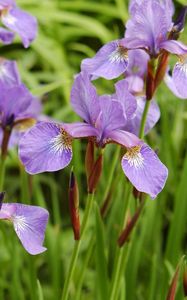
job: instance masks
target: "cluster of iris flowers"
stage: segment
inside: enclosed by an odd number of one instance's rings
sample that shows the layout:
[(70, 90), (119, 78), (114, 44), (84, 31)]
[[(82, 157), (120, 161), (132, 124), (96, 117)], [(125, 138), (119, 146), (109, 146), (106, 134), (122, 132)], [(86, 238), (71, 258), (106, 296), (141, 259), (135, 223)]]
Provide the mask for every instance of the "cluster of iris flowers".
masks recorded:
[[(179, 36), (184, 27), (186, 8), (182, 12), (177, 19), (173, 22), (174, 7), (171, 0), (160, 1), (156, 0), (131, 0), (129, 8), (130, 18), (126, 25), (125, 36), (121, 39), (109, 42), (100, 49), (93, 58), (83, 59), (81, 66), (81, 72), (75, 76), (70, 97), (71, 104), (74, 111), (83, 122), (70, 123), (54, 122), (53, 120), (41, 121), (41, 106), (39, 101), (32, 95), (21, 81), (15, 61), (11, 61), (1, 58), (0, 63), (0, 124), (1, 158), (4, 162), (9, 148), (18, 143), (19, 155), (20, 159), (29, 174), (37, 174), (43, 172), (53, 172), (65, 168), (72, 160), (72, 144), (74, 139), (86, 139), (93, 144), (95, 148), (102, 150), (111, 143), (121, 146), (123, 153), (121, 164), (124, 174), (132, 184), (139, 192), (148, 194), (153, 199), (161, 192), (167, 179), (168, 171), (166, 167), (159, 159), (156, 153), (143, 141), (143, 137), (154, 127), (160, 117), (159, 107), (154, 99), (155, 93), (160, 83), (164, 79), (167, 85), (177, 97), (183, 99), (187, 98), (187, 46), (178, 41)], [(16, 203), (2, 203), (5, 193), (1, 193), (0, 219), (6, 219), (12, 221), (15, 230), (25, 249), (31, 254), (37, 254), (44, 251), (43, 243), (45, 230), (48, 218), (48, 212), (43, 208)], [(0, 16), (3, 27), (0, 28), (0, 39), (3, 44), (10, 44), (13, 40), (15, 32), (21, 37), (24, 47), (28, 47), (37, 35), (37, 23), (35, 18), (17, 7), (14, 0), (0, 0)], [(98, 95), (93, 81), (100, 77), (110, 80), (117, 78), (122, 75), (124, 77), (115, 84), (115, 92), (111, 95)], [(178, 59), (171, 73), (168, 63), (170, 54), (175, 54)]]

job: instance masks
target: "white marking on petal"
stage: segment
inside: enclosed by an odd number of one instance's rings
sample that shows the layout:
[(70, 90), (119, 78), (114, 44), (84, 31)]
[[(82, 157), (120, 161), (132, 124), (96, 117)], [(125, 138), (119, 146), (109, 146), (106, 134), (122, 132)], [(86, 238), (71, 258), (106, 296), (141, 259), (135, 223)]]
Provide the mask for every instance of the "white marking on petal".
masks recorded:
[(180, 71), (181, 71), (186, 74), (184, 75), (187, 76), (187, 57), (185, 56), (181, 56), (179, 62), (176, 63), (176, 68), (180, 69)]
[(23, 231), (27, 229), (29, 227), (26, 221), (26, 218), (25, 217), (20, 215), (21, 216), (13, 216), (12, 219), (14, 226), (16, 231)]
[(72, 150), (71, 143), (72, 145), (72, 139), (70, 135), (63, 129), (61, 129), (60, 133), (55, 137), (50, 140), (50, 143), (49, 141), (51, 151), (56, 152), (54, 153), (58, 152), (63, 153), (61, 152), (66, 151), (68, 152)]
[(117, 48), (110, 54), (108, 58), (109, 58), (109, 62), (114, 63), (124, 62), (127, 61), (128, 57), (127, 50), (121, 46), (117, 46)]
[(8, 21), (9, 25), (15, 25), (17, 21), (17, 19), (8, 12), (7, 11), (6, 9), (5, 11), (3, 11), (2, 15), (2, 19), (5, 18), (6, 20), (7, 23)]
[(123, 158), (124, 159), (126, 159), (131, 167), (135, 167), (137, 169), (141, 168), (142, 166), (143, 168), (144, 160), (144, 159), (140, 151), (141, 150), (141, 146), (134, 146), (136, 147), (129, 148)]

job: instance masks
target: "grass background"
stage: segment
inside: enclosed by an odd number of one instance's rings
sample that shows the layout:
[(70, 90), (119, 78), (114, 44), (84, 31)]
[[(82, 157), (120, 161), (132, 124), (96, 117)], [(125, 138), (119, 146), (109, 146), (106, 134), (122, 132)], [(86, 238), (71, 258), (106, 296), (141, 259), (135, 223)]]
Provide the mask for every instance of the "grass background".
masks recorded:
[[(169, 176), (166, 186), (163, 191), (155, 201), (147, 200), (145, 209), (128, 245), (126, 268), (119, 286), (119, 300), (165, 300), (169, 285), (177, 264), (182, 255), (186, 254), (187, 240), (187, 156), (186, 152), (187, 132), (187, 102), (177, 99), (162, 83), (156, 95), (161, 111), (161, 118), (157, 125), (146, 138), (149, 143), (154, 149), (158, 149), (159, 156), (169, 169)], [(41, 98), (43, 105), (43, 112), (55, 119), (70, 122), (78, 119), (72, 110), (69, 102), (70, 92), (74, 74), (80, 71), (80, 63), (83, 58), (93, 56), (100, 46), (109, 41), (123, 36), (124, 30), (124, 23), (128, 17), (128, 1), (122, 0), (111, 1), (103, 0), (98, 1), (78, 0), (18, 0), (18, 5), (37, 17), (39, 24), (38, 38), (27, 51), (21, 46), (18, 37), (13, 45), (1, 47), (1, 56), (17, 60), (23, 81), (35, 95)], [(13, 149), (9, 153), (5, 186), (7, 201), (30, 203), (46, 207), (50, 212), (50, 221), (47, 229), (46, 240), (47, 252), (36, 257), (29, 256), (18, 242), (12, 228), (1, 222), (0, 243), (0, 299), (21, 300), (25, 299), (54, 300), (60, 299), (61, 291), (68, 268), (74, 242), (68, 210), (68, 183), (71, 166), (62, 171), (51, 174), (42, 174), (30, 177), (25, 173), (17, 157), (17, 149)], [(120, 208), (125, 200), (126, 182), (119, 163), (116, 164), (112, 184), (109, 182), (112, 160), (115, 154), (115, 148), (111, 145), (105, 150), (104, 168), (96, 199), (98, 204), (102, 202), (105, 195), (110, 194), (111, 202), (110, 209), (104, 221), (99, 218), (96, 206), (93, 210), (87, 237), (83, 242), (70, 293), (70, 298), (75, 300), (108, 299), (105, 291), (109, 286), (114, 263), (115, 247), (122, 215)], [(86, 182), (84, 170), (85, 142), (75, 141), (74, 146), (73, 166), (79, 183), (80, 195), (81, 215), (84, 209), (86, 198)], [(113, 89), (113, 82), (101, 79), (96, 82), (99, 93), (111, 93)], [(176, 300), (183, 300), (182, 281), (180, 277)], [(93, 239), (93, 251), (88, 254), (87, 247), (91, 239)], [(182, 0), (175, 3), (177, 10), (186, 2)], [(187, 41), (187, 33), (183, 32), (182, 36), (183, 42)], [(84, 286), (79, 290), (81, 279)], [(134, 201), (129, 209), (134, 209)], [(96, 226), (96, 231), (91, 229)]]

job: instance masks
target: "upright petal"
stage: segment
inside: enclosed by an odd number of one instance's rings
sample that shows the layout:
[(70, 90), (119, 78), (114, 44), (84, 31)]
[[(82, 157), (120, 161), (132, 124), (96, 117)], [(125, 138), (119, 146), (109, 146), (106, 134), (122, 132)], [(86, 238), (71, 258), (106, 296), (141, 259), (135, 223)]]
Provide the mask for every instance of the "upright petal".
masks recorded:
[(109, 132), (113, 130), (123, 128), (126, 122), (126, 120), (124, 116), (123, 108), (120, 102), (115, 100), (112, 100), (112, 97), (108, 95), (103, 95), (105, 96), (101, 96), (99, 100), (100, 100), (101, 114), (95, 125), (95, 127), (99, 129), (102, 136), (108, 135), (108, 131)]
[(21, 139), (19, 145), (19, 155), (21, 160), (25, 167), (27, 172), (31, 174), (35, 174), (45, 172), (51, 172), (59, 170), (65, 168), (70, 162), (72, 158), (72, 139), (70, 135), (64, 130), (62, 125), (50, 122), (40, 122), (28, 131), (24, 135)]
[(14, 33), (7, 30), (1, 27), (0, 28), (0, 40), (3, 44), (7, 45), (12, 43), (14, 38)]
[(0, 62), (0, 84), (5, 84), (9, 86), (17, 85), (21, 84), (21, 80), (19, 74), (16, 61), (11, 60), (1, 59)]
[(164, 164), (161, 162), (155, 153), (150, 147), (145, 144), (141, 145), (143, 146), (138, 146), (128, 149), (126, 153), (122, 159), (122, 168), (125, 174), (138, 191), (146, 193), (150, 195), (153, 199), (160, 193), (164, 186), (168, 175), (168, 171)]
[(8, 10), (4, 12), (3, 13), (1, 17), (2, 21), (3, 24), (10, 29), (19, 34), (22, 40), (24, 47), (27, 48), (30, 44), (36, 37), (37, 31), (37, 21), (35, 17), (31, 16), (31, 15), (15, 6)]
[(102, 77), (108, 79), (112, 79), (116, 78), (126, 71), (124, 70), (126, 70), (128, 63), (128, 58), (127, 51), (121, 44), (121, 40), (117, 40), (110, 42), (103, 46), (97, 53), (93, 58), (84, 59), (81, 65), (81, 69), (84, 70), (90, 74), (95, 76)]
[[(146, 101), (145, 97), (137, 97), (137, 108), (133, 118), (129, 119), (125, 127), (125, 131), (126, 130), (137, 135), (139, 134), (140, 127), (142, 116), (144, 109)], [(145, 132), (143, 133), (147, 134), (155, 125), (158, 121), (160, 117), (160, 110), (155, 100), (152, 100), (150, 104), (149, 110), (147, 116), (145, 128)]]
[(136, 100), (134, 96), (129, 92), (129, 87), (128, 83), (126, 79), (122, 79), (124, 80), (118, 81), (115, 85), (116, 93), (117, 94), (113, 96), (122, 104), (124, 113), (126, 120), (132, 118), (133, 115), (136, 110), (137, 106)]
[(71, 103), (75, 112), (85, 121), (90, 124), (94, 124), (95, 123), (100, 111), (99, 103), (98, 98), (96, 91), (96, 89), (92, 84), (88, 75), (86, 72), (81, 72), (75, 79), (71, 92)]
[(43, 244), (46, 226), (48, 221), (48, 217), (49, 215), (46, 209), (36, 206), (27, 205), (16, 203), (7, 203), (2, 205), (0, 213), (0, 219), (7, 219), (12, 221), (15, 230), (17, 235), (26, 251), (31, 254), (34, 255), (44, 252), (46, 248), (42, 246)]

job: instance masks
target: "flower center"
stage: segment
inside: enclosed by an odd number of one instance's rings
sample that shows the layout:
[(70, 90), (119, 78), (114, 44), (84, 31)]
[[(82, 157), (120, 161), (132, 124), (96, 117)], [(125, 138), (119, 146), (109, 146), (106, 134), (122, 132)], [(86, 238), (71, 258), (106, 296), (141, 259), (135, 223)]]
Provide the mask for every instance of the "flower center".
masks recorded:
[(65, 150), (67, 151), (71, 150), (72, 146), (72, 138), (62, 127), (60, 130), (60, 133), (55, 137), (50, 140), (51, 149), (55, 152), (61, 152)]
[(131, 167), (139, 168), (143, 166), (144, 160), (144, 159), (140, 151), (141, 150), (141, 146), (135, 146), (131, 148), (128, 148), (128, 149), (124, 156), (124, 159), (126, 159)]
[(127, 60), (128, 58), (127, 50), (123, 47), (119, 45), (118, 45), (116, 49), (109, 55), (109, 60), (111, 63), (118, 62), (122, 62)]

